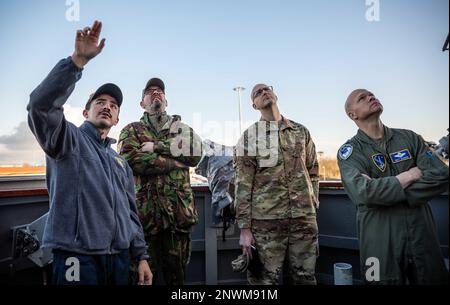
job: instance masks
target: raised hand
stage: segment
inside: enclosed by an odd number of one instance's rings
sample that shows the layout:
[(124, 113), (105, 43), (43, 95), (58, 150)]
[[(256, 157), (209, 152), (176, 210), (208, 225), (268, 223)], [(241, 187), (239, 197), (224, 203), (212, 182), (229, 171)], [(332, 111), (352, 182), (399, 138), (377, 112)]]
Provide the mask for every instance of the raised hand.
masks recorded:
[(96, 20), (91, 27), (86, 27), (82, 30), (78, 30), (76, 34), (75, 50), (72, 56), (73, 61), (79, 68), (83, 68), (87, 63), (90, 60), (99, 54), (102, 50), (105, 44), (105, 40), (104, 38), (99, 42), (99, 37), (101, 32), (102, 24), (101, 22)]

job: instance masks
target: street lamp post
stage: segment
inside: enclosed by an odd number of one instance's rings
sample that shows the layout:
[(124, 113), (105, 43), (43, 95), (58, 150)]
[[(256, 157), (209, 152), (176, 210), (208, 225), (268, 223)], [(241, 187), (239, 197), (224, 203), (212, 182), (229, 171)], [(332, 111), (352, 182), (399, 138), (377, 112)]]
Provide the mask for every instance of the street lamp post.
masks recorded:
[(240, 135), (242, 135), (243, 130), (242, 113), (241, 95), (241, 92), (246, 89), (243, 87), (238, 86), (238, 87), (233, 88), (233, 90), (238, 92), (238, 98), (239, 116), (239, 121)]
[[(323, 151), (318, 151), (317, 153), (319, 157), (319, 162), (323, 161), (322, 160), (322, 157), (324, 153)], [(323, 180), (326, 180), (326, 177), (325, 166), (322, 165), (322, 169), (323, 169), (322, 173), (323, 177)], [(320, 178), (320, 175), (319, 176)]]

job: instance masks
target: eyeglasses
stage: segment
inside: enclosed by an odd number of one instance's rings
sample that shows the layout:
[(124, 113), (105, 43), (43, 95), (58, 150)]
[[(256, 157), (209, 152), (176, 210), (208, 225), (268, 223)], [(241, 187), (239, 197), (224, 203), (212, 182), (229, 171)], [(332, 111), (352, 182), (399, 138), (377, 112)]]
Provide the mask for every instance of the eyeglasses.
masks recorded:
[(144, 93), (145, 94), (153, 94), (155, 92), (160, 93), (164, 93), (164, 91), (162, 89), (158, 88), (151, 88), (147, 89)]
[(273, 91), (273, 86), (269, 86), (261, 88), (256, 91), (255, 92), (253, 96), (253, 100), (254, 99), (258, 97), (265, 91)]

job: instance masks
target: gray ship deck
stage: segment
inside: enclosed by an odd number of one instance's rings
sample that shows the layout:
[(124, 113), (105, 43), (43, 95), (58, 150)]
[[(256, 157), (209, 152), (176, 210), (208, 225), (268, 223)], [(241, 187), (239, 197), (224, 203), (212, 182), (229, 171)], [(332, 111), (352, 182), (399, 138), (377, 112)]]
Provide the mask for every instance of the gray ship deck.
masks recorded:
[[(40, 176), (36, 177), (6, 178), (0, 178), (0, 283), (15, 284), (43, 284), (45, 280), (44, 273), (27, 258), (12, 259), (13, 227), (30, 223), (48, 211), (48, 199), (44, 177)], [(216, 211), (211, 204), (211, 194), (206, 186), (194, 186), (195, 198), (201, 221), (195, 226), (192, 236), (192, 253), (191, 260), (188, 266), (186, 283), (191, 284), (209, 285), (218, 284), (245, 284), (245, 274), (232, 273), (230, 262), (240, 254), (239, 243), (239, 229), (234, 225), (226, 231), (226, 240), (222, 241), (222, 230), (220, 225), (213, 224), (213, 216)], [(320, 208), (318, 214), (320, 253), (317, 263), (316, 270), (318, 281), (323, 284), (333, 284), (333, 264), (337, 262), (344, 262), (353, 265), (353, 277), (355, 285), (361, 283), (359, 271), (359, 254), (356, 234), (355, 213), (355, 207), (350, 201), (340, 183), (332, 182), (322, 182), (320, 189)], [(435, 198), (431, 204), (434, 216), (437, 224), (439, 237), (443, 253), (448, 263), (448, 237), (449, 233), (448, 216), (448, 192)]]

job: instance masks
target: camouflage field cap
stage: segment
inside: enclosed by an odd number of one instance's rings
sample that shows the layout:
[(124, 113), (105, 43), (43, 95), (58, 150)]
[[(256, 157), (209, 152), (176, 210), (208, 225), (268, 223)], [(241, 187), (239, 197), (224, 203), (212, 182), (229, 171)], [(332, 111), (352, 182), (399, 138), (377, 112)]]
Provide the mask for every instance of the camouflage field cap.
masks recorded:
[(246, 271), (248, 267), (249, 262), (248, 255), (246, 254), (240, 254), (236, 259), (231, 262), (233, 272), (239, 272), (241, 273)]

